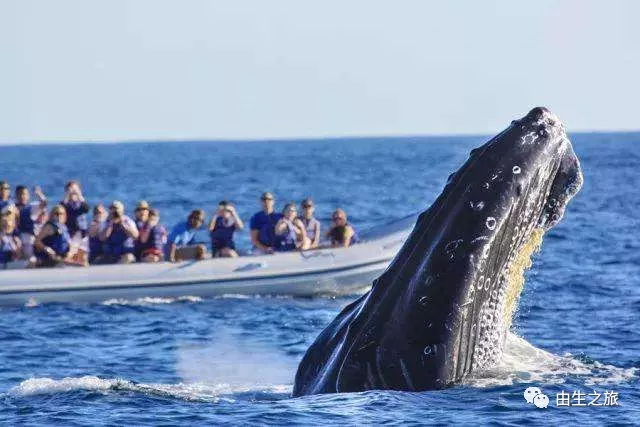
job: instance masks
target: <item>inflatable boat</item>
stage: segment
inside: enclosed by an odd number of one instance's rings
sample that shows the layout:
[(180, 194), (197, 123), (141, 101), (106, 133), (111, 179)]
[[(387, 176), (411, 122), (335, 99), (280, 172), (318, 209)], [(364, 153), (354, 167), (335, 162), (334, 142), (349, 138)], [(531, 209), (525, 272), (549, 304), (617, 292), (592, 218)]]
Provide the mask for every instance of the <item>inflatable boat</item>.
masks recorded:
[(115, 298), (131, 299), (146, 297), (174, 297), (187, 296), (210, 297), (230, 294), (312, 296), (320, 294), (338, 295), (351, 294), (367, 288), (370, 284), (389, 264), (407, 237), (417, 218), (413, 215), (384, 225), (375, 227), (360, 233), (363, 242), (348, 248), (329, 248), (255, 256), (243, 256), (236, 258), (220, 258), (178, 263), (111, 265), (42, 269), (0, 270), (0, 305), (17, 305), (56, 302), (102, 301)]

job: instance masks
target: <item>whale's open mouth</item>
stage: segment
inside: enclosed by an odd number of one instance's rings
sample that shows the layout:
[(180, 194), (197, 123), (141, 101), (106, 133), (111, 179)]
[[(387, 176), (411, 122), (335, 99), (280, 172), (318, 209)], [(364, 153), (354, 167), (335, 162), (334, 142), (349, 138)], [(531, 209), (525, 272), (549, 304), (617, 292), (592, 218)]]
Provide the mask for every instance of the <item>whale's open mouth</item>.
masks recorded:
[(375, 389), (420, 390), (444, 387), (462, 380), (470, 373), (492, 367), (499, 361), (524, 282), (524, 272), (531, 264), (531, 255), (541, 246), (543, 234), (559, 222), (567, 204), (583, 184), (580, 166), (561, 122), (546, 108), (535, 108), (487, 143), (473, 150), (465, 164), (450, 177), (443, 191), (430, 208), (420, 215), (414, 229), (390, 266), (373, 284), (371, 291), (348, 307), (327, 327), (308, 351), (299, 367), (294, 394)]

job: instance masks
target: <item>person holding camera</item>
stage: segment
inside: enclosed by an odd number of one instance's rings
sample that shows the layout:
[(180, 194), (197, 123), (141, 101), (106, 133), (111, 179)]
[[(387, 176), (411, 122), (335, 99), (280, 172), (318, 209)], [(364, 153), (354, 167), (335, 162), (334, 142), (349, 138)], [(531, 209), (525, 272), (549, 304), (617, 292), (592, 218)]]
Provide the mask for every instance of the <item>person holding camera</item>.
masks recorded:
[(236, 211), (234, 206), (230, 202), (223, 200), (218, 205), (218, 209), (214, 214), (209, 224), (209, 229), (212, 245), (212, 255), (215, 257), (238, 257), (233, 237), (236, 230), (240, 230), (245, 226)]
[(158, 209), (150, 209), (148, 219), (143, 229), (141, 229), (138, 241), (141, 245), (141, 262), (154, 263), (162, 261), (164, 258), (164, 249), (167, 242), (167, 232), (164, 226), (160, 222), (160, 215)]
[(107, 219), (107, 223), (103, 230), (99, 235), (100, 240), (105, 243), (104, 250), (105, 254), (102, 258), (101, 263), (115, 263), (126, 264), (135, 262), (135, 240), (138, 239), (139, 233), (135, 223), (132, 219), (125, 215), (125, 210), (122, 201), (114, 200), (109, 208), (109, 215)]

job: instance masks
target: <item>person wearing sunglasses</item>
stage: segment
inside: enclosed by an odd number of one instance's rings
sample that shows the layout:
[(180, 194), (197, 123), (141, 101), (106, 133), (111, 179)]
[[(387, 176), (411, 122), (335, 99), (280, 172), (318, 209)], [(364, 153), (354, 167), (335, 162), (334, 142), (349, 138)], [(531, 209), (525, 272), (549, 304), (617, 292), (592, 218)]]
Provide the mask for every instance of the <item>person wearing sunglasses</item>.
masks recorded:
[(233, 237), (236, 230), (241, 230), (244, 226), (234, 207), (230, 202), (223, 200), (218, 205), (217, 211), (213, 215), (208, 227), (210, 232), (212, 248), (212, 253), (214, 257), (238, 257)]
[[(15, 214), (9, 204), (0, 210), (0, 269), (15, 268), (14, 264), (22, 257), (22, 245), (15, 226), (16, 224)], [(23, 264), (19, 266), (24, 268), (24, 261)]]
[(117, 263), (122, 264), (127, 264), (135, 262), (135, 242), (138, 238), (139, 232), (135, 223), (131, 218), (125, 215), (125, 209), (122, 201), (114, 200), (109, 207), (109, 213), (106, 225), (103, 230), (99, 233), (99, 238), (104, 244), (104, 255), (95, 261), (100, 263), (113, 264)]
[(356, 232), (353, 226), (347, 222), (347, 214), (343, 209), (339, 208), (332, 213), (332, 224), (330, 229), (327, 233), (327, 237), (330, 239), (332, 247), (348, 247), (358, 242), (359, 240)]
[(176, 262), (184, 260), (201, 260), (205, 258), (207, 252), (205, 244), (195, 243), (196, 232), (203, 226), (205, 219), (205, 212), (201, 209), (192, 210), (185, 222), (180, 223), (174, 227), (169, 236), (168, 241), (168, 247), (166, 257), (170, 262)]
[(139, 232), (139, 236), (135, 243), (135, 256), (137, 261), (141, 260), (143, 248), (143, 244), (141, 241), (141, 236), (147, 233), (150, 210), (150, 205), (146, 200), (142, 200), (137, 203), (134, 213), (135, 217), (135, 223), (137, 228)]
[(66, 223), (67, 219), (67, 212), (63, 205), (59, 204), (52, 208), (48, 221), (44, 226), (36, 238), (35, 243), (35, 250), (38, 267), (52, 267), (60, 265), (68, 265), (77, 264), (72, 259), (75, 254), (72, 250), (71, 239)]
[(269, 192), (264, 192), (261, 197), (262, 211), (258, 212), (251, 217), (250, 222), (250, 229), (251, 241), (256, 251), (265, 254), (269, 254), (274, 252), (275, 238), (275, 226), (282, 216), (281, 214), (274, 211), (275, 199), (274, 195)]
[(306, 235), (305, 227), (301, 220), (297, 216), (296, 203), (288, 203), (283, 210), (283, 216), (278, 222), (275, 227), (275, 250), (280, 251), (292, 251), (297, 249), (304, 250), (309, 248), (309, 240)]
[(301, 202), (302, 214), (300, 219), (305, 229), (307, 237), (309, 240), (309, 248), (311, 249), (319, 247), (320, 237), (320, 223), (314, 216), (315, 209), (313, 200), (310, 198), (306, 198)]

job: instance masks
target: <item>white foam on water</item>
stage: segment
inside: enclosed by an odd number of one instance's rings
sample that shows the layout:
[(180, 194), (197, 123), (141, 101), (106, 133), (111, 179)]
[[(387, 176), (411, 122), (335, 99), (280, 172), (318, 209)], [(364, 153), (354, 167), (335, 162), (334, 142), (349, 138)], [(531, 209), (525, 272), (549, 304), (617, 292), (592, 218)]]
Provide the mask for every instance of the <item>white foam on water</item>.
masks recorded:
[(188, 302), (192, 303), (201, 302), (203, 298), (196, 296), (188, 296), (172, 297), (144, 297), (131, 300), (116, 298), (106, 300), (101, 303), (106, 306), (117, 305), (137, 306), (156, 305), (169, 304), (177, 302)]
[(254, 388), (236, 387), (224, 383), (214, 384), (197, 383), (193, 384), (180, 383), (176, 384), (153, 384), (137, 383), (123, 379), (106, 379), (93, 376), (84, 376), (80, 377), (69, 377), (61, 379), (43, 378), (30, 378), (9, 390), (8, 395), (14, 397), (25, 397), (41, 395), (51, 395), (81, 391), (89, 391), (106, 393), (113, 392), (131, 392), (154, 396), (174, 398), (189, 401), (211, 402), (216, 403), (221, 401), (228, 402), (235, 402), (234, 394), (255, 391), (259, 391), (282, 394), (289, 394), (293, 388), (289, 385), (274, 385), (258, 389)]
[(522, 338), (510, 332), (507, 337), (501, 362), (494, 368), (475, 374), (464, 382), (472, 387), (492, 387), (510, 385), (521, 383), (536, 383), (559, 384), (566, 382), (566, 376), (573, 376), (584, 377), (585, 385), (602, 385), (619, 383), (634, 379), (638, 374), (638, 368), (622, 368), (597, 362), (586, 363), (574, 358), (571, 354), (559, 356), (537, 348)]

